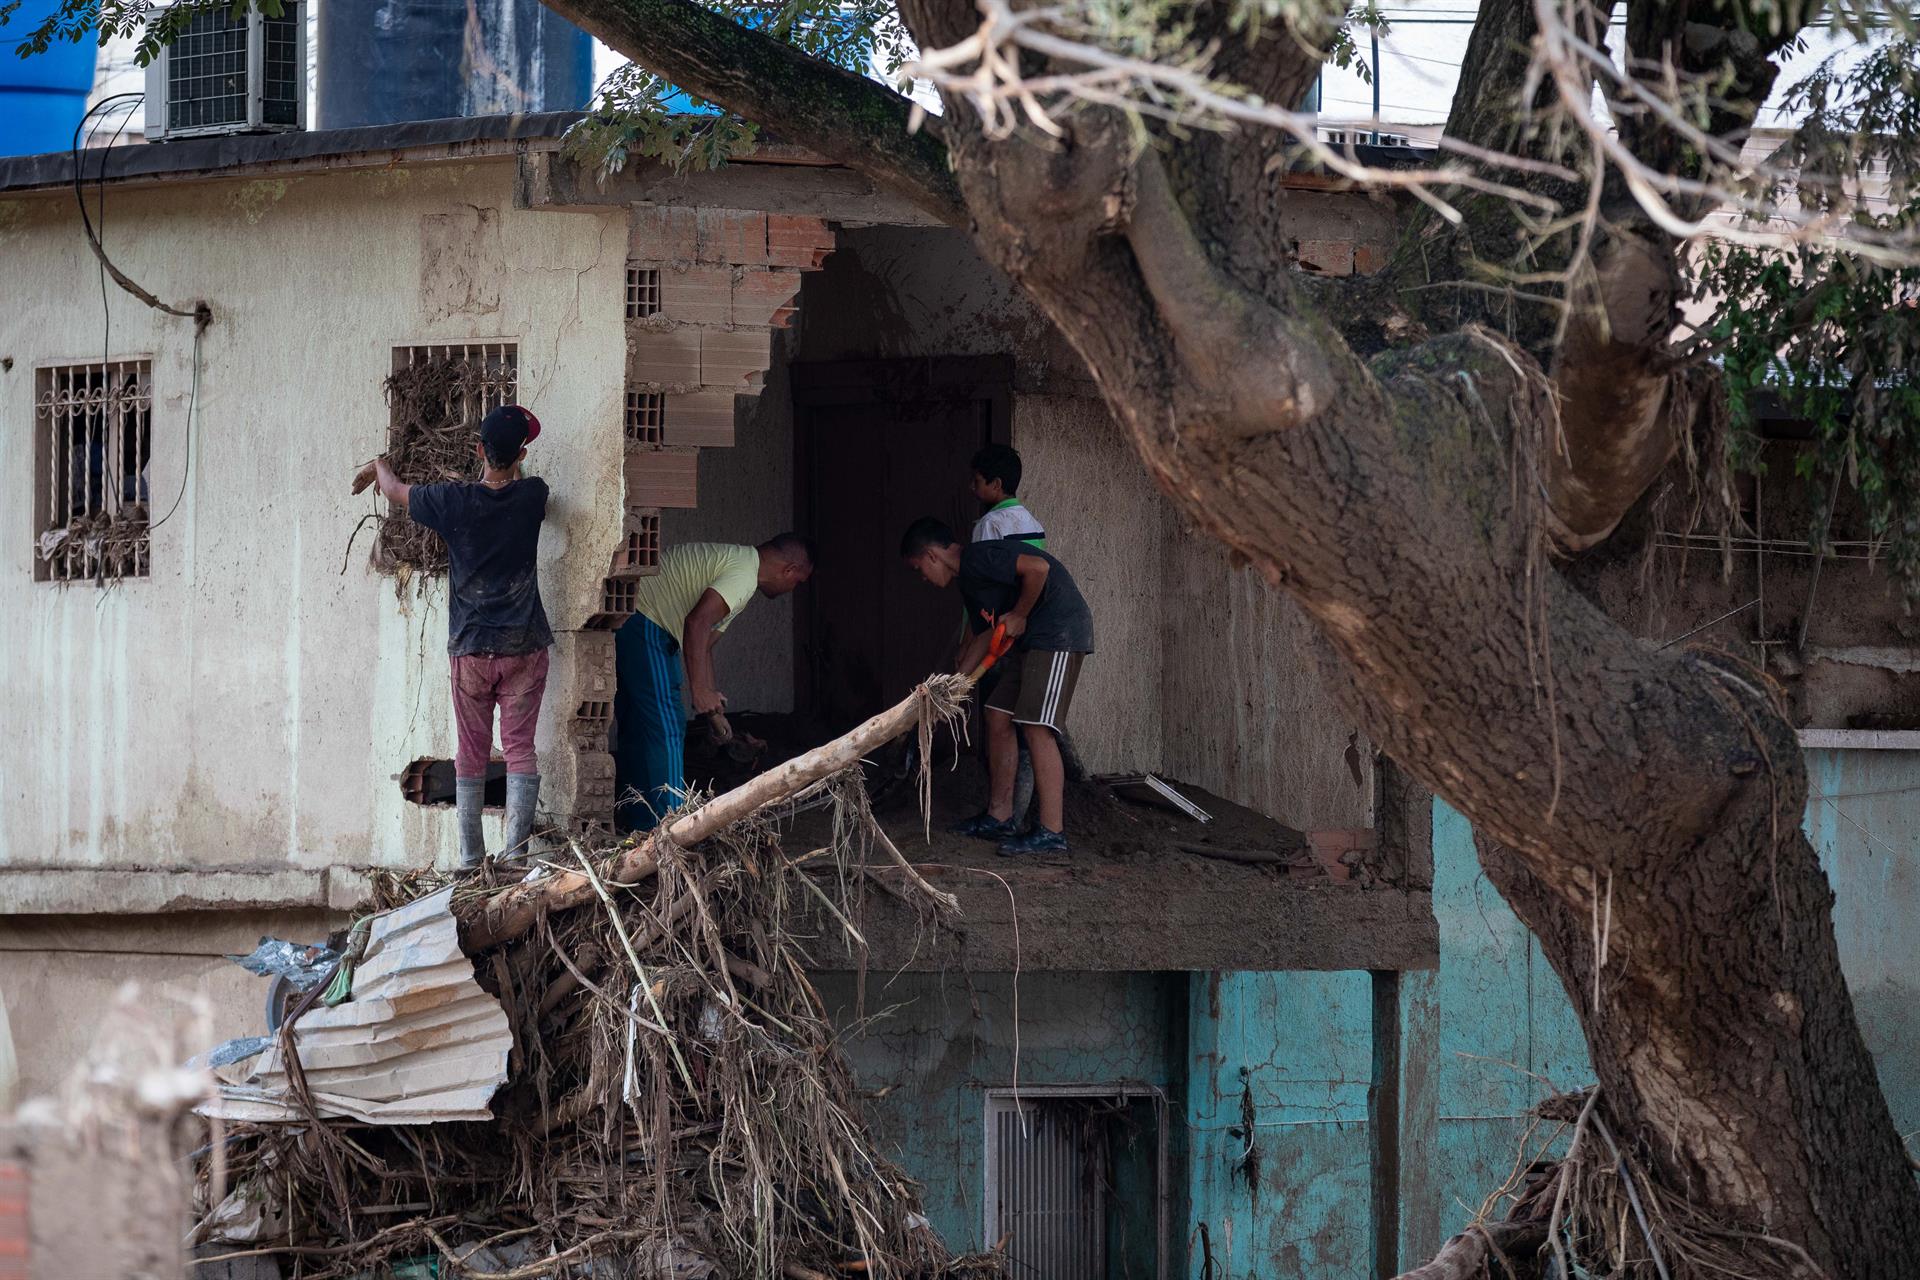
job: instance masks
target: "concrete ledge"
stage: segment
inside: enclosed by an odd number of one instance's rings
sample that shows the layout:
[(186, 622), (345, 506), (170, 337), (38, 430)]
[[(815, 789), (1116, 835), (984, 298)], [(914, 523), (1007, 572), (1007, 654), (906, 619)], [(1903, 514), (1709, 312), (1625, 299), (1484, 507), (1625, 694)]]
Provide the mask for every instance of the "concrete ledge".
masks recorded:
[(1801, 729), (1797, 732), (1802, 749), (1895, 750), (1920, 750), (1920, 731), (1902, 730)]
[(0, 867), (0, 915), (160, 914), (190, 911), (309, 908), (349, 911), (366, 897), (366, 872), (356, 868), (186, 868)]
[[(934, 885), (957, 895), (964, 915), (958, 932), (925, 930), (900, 900), (871, 892), (858, 924), (869, 945), (867, 965), (874, 970), (1010, 972), (1015, 971), (1314, 971), (1431, 969), (1438, 964), (1438, 930), (1427, 892), (1357, 886), (1325, 880), (1293, 880), (1248, 868), (1244, 884), (1190, 888), (1119, 866), (1071, 876), (1045, 869), (1009, 870), (1002, 883), (976, 875), (943, 874), (939, 868), (923, 868)], [(812, 949), (815, 969), (834, 971), (857, 967), (842, 944), (840, 926), (816, 911), (809, 920), (820, 941)]]

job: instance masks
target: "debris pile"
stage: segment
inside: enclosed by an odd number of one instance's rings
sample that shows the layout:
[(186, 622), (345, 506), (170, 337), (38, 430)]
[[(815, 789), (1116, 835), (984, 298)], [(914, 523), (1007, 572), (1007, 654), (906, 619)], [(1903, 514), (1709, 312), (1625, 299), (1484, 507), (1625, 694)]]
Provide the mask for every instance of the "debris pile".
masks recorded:
[[(482, 471), (475, 453), (481, 418), (498, 398), (493, 386), (504, 376), (484, 359), (447, 355), (422, 359), (395, 371), (384, 384), (392, 415), (385, 458), (399, 480), (409, 485), (478, 480)], [(411, 574), (437, 574), (447, 570), (447, 552), (441, 536), (409, 519), (403, 510), (379, 515), (372, 562), (378, 571), (398, 574), (403, 585)]]
[[(828, 748), (681, 815), (643, 842), (591, 849), (576, 843), (533, 868), (492, 866), (455, 880), (424, 872), (377, 883), (378, 916), (367, 930), (349, 1001), (325, 1010), (314, 997), (288, 1017), (265, 1060), (223, 1068), (218, 1114), (235, 1116), (234, 1097), (284, 1118), (238, 1120), (201, 1163), (196, 1243), (281, 1255), (284, 1275), (343, 1277), (398, 1272), (414, 1261), (459, 1276), (781, 1277), (982, 1278), (1001, 1274), (998, 1258), (951, 1259), (921, 1212), (917, 1187), (875, 1150), (824, 1004), (805, 974), (818, 947), (860, 946), (861, 901), (875, 891), (906, 899), (935, 927), (954, 905), (920, 880), (870, 819), (856, 744)], [(427, 974), (454, 975), (506, 1021), (505, 1070), (478, 1080), (491, 1120), (380, 1124), (356, 1081), (449, 1061), (429, 1009), (466, 996), (428, 996)], [(800, 858), (782, 852), (777, 825), (802, 805), (831, 811), (833, 839)], [(908, 700), (897, 732), (953, 715), (961, 688), (935, 680)], [(465, 952), (442, 964), (436, 929), (457, 919)], [(446, 1014), (438, 1025), (482, 1025), (489, 1014)], [(316, 1019), (309, 1073), (308, 1018)]]

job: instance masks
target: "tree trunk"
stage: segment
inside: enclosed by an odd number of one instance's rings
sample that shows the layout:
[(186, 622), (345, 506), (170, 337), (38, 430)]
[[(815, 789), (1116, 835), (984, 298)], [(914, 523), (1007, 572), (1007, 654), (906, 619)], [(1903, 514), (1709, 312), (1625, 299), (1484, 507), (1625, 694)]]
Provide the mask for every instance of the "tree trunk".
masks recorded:
[[(1897, 1280), (1920, 1258), (1920, 1197), (1876, 1080), (1836, 958), (1827, 881), (1799, 828), (1807, 787), (1796, 737), (1755, 676), (1684, 652), (1656, 651), (1610, 620), (1553, 569), (1552, 540), (1602, 538), (1672, 446), (1682, 407), (1658, 352), (1671, 262), (1623, 243), (1580, 260), (1572, 237), (1557, 243), (1581, 274), (1590, 337), (1542, 347), (1554, 325), (1506, 337), (1473, 325), (1363, 361), (1328, 308), (1302, 290), (1256, 184), (1271, 177), (1245, 137), (1182, 143), (1204, 148), (1167, 166), (1113, 113), (1083, 106), (1065, 117), (1065, 139), (987, 138), (953, 99), (942, 132), (959, 198), (981, 252), (1019, 285), (1076, 348), (1154, 479), (1195, 525), (1242, 555), (1320, 624), (1349, 674), (1352, 709), (1369, 739), (1474, 822), (1488, 872), (1539, 939), (1583, 1018), (1608, 1127), (1662, 1183), (1726, 1228), (1790, 1241), (1836, 1278)], [(667, 76), (707, 75), (719, 53), (679, 62), (671, 49), (687, 0), (551, 0), (563, 14), (591, 8), (593, 31)], [(1463, 78), (1462, 96), (1513, 87), (1516, 24), (1486, 31), (1487, 18), (1530, 13), (1522, 0), (1496, 0), (1476, 37), (1489, 84)], [(906, 0), (903, 13), (922, 48), (944, 47), (972, 33), (978, 17), (967, 0)], [(778, 108), (717, 74), (688, 87), (757, 114), (795, 142), (811, 141)], [(927, 167), (924, 155), (864, 154), (828, 127), (828, 152), (899, 183)], [(1659, 23), (1641, 20), (1634, 47), (1658, 52)], [(1199, 21), (1227, 22), (1229, 6), (1195, 5)], [(1278, 91), (1298, 82), (1286, 66), (1270, 76)], [(1456, 120), (1501, 119), (1455, 106)], [(1563, 418), (1563, 388), (1584, 388)]]

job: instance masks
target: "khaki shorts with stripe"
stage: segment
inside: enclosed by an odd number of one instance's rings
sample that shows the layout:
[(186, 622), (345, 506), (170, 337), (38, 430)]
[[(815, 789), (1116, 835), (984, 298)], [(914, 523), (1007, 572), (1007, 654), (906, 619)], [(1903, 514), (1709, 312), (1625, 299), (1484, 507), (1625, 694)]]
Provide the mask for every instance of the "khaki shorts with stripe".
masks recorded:
[(1044, 725), (1058, 732), (1063, 727), (1085, 654), (1058, 651), (1028, 650), (1011, 655), (1001, 665), (1005, 670), (986, 701), (988, 707), (1011, 715), (1015, 723)]

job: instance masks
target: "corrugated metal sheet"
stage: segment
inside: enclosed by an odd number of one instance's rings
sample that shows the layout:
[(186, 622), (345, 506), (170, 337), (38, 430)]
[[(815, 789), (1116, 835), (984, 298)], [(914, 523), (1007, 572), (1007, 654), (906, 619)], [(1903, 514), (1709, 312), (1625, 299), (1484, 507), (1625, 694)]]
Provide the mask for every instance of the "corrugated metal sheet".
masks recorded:
[[(459, 947), (449, 888), (373, 919), (366, 954), (354, 975), (352, 998), (334, 1008), (314, 1007), (295, 1024), (294, 1043), (309, 1091), (320, 1114), (394, 1125), (488, 1119), (490, 1098), (506, 1078), (512, 1036), (502, 1005), (475, 982), (472, 964)], [(246, 1065), (247, 1078), (223, 1084), (219, 1097), (201, 1109), (204, 1114), (239, 1120), (298, 1119), (301, 1113), (291, 1104), (290, 1084), (278, 1041)]]

